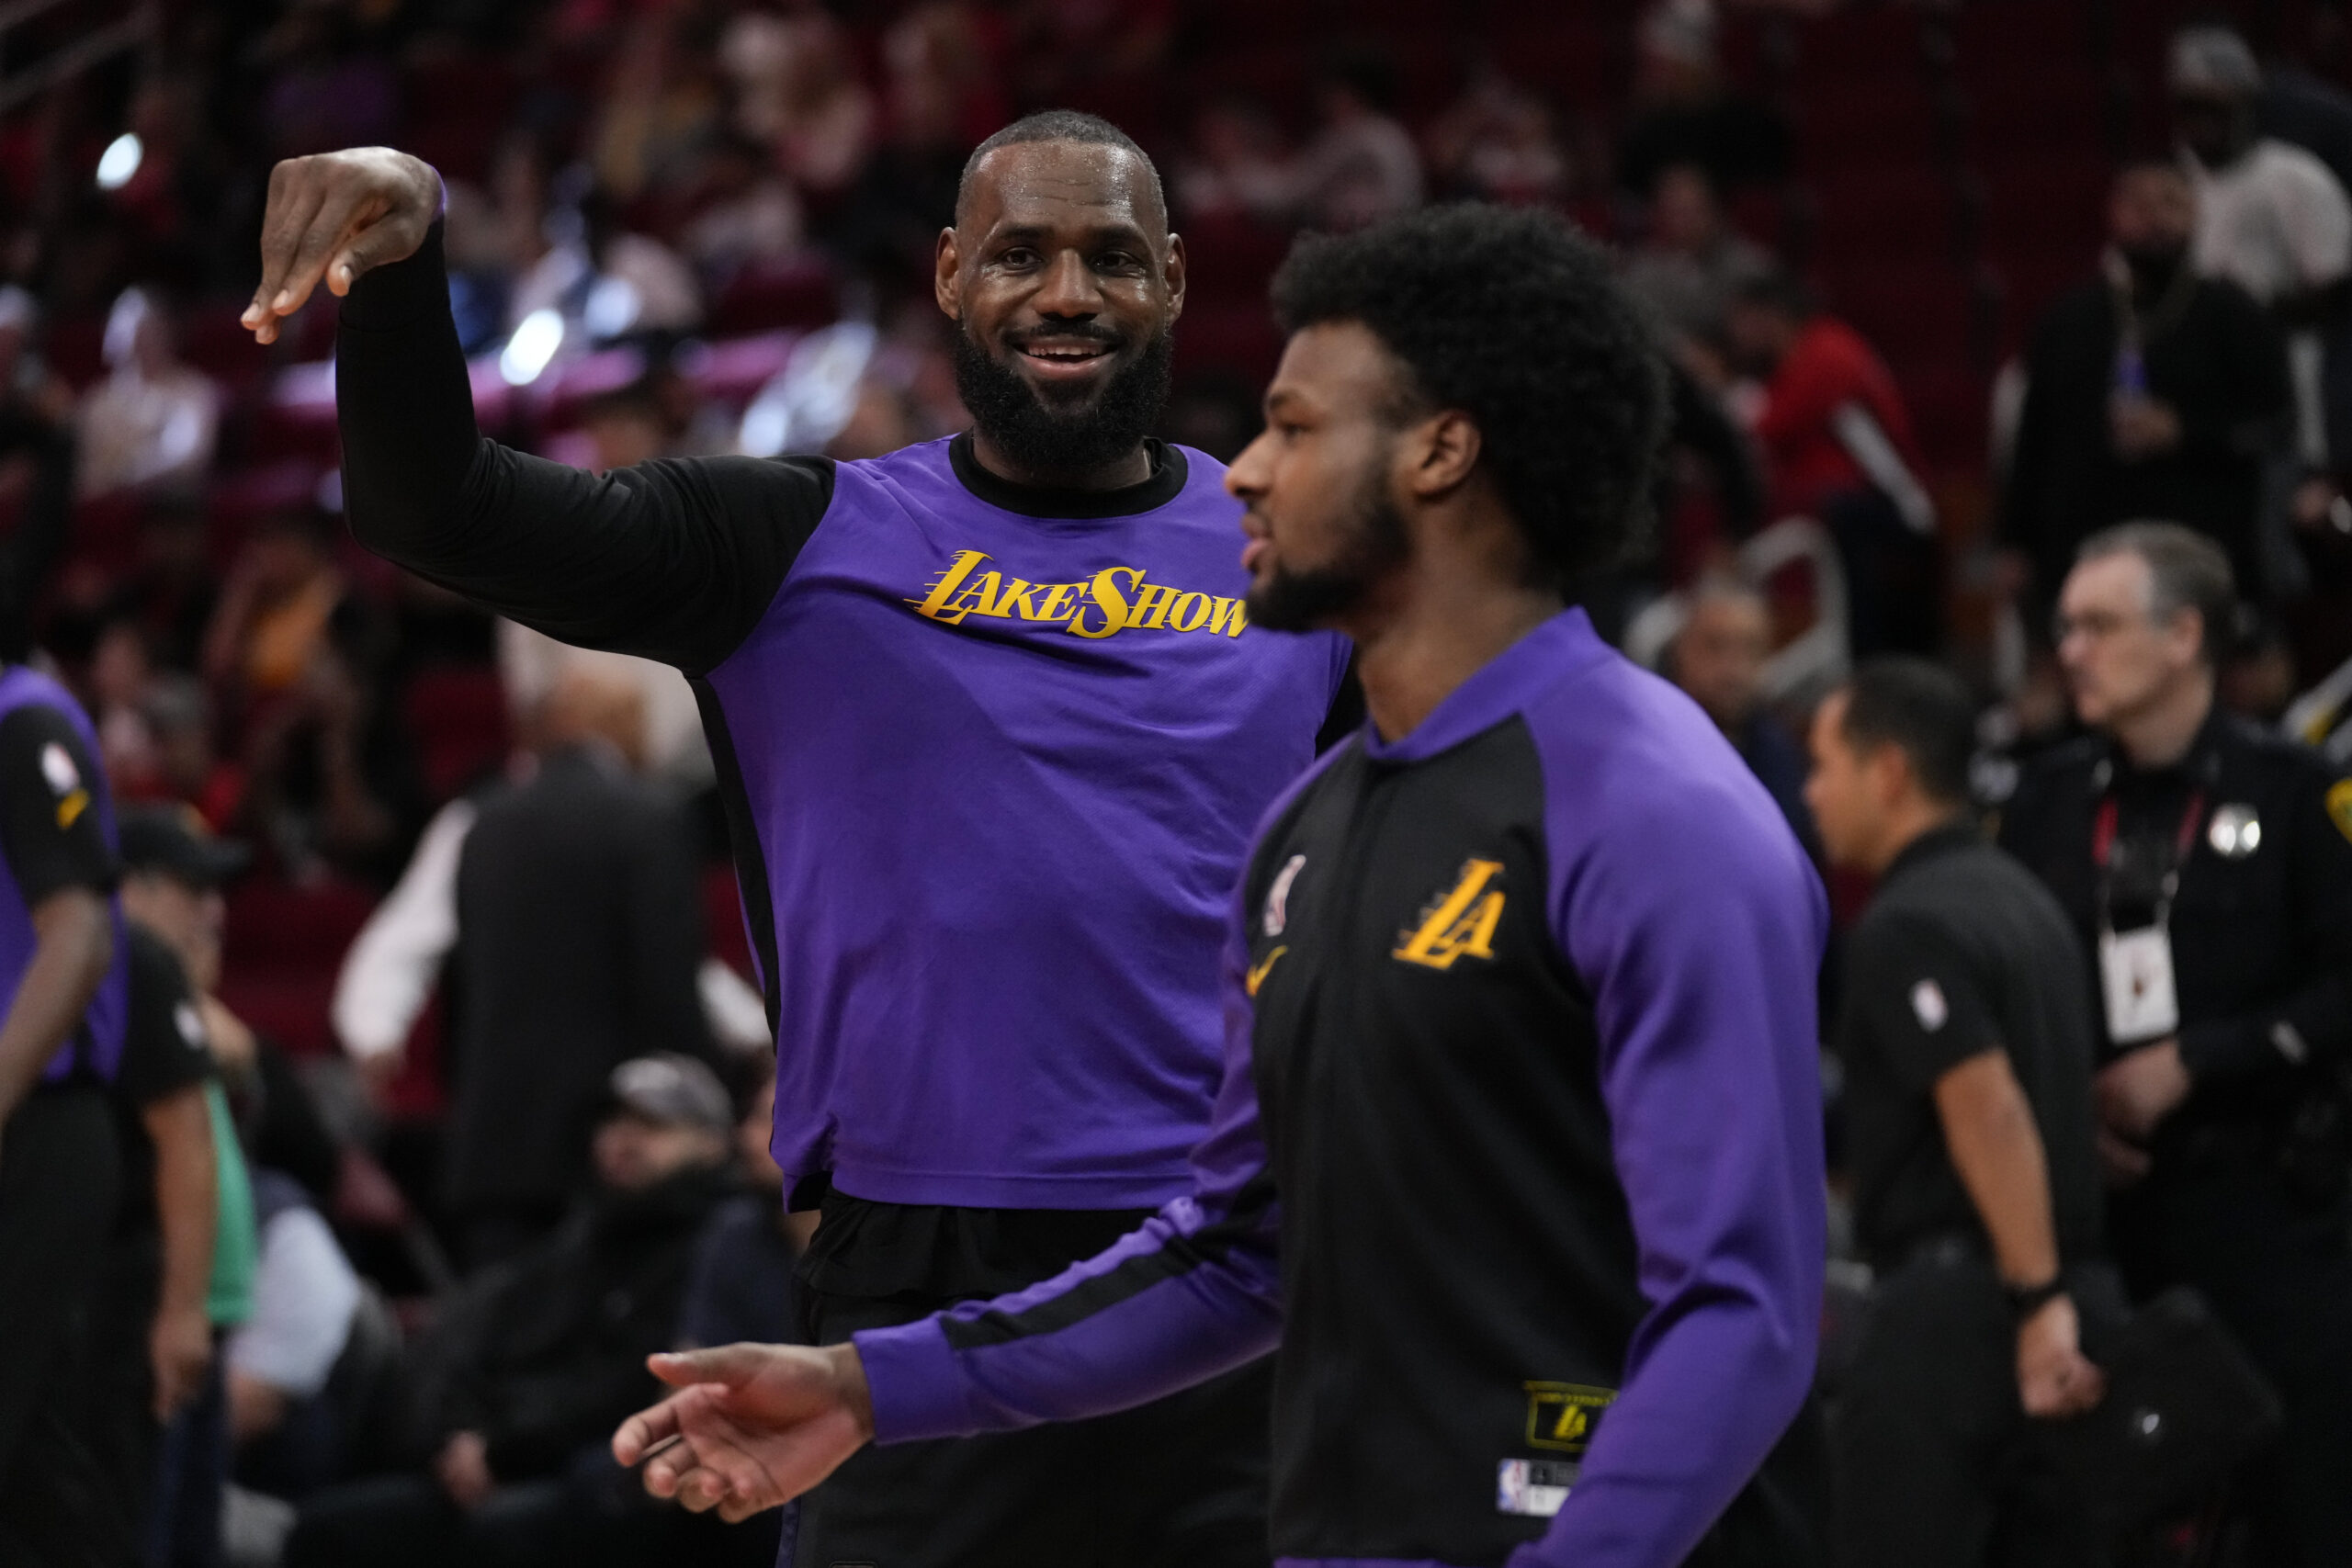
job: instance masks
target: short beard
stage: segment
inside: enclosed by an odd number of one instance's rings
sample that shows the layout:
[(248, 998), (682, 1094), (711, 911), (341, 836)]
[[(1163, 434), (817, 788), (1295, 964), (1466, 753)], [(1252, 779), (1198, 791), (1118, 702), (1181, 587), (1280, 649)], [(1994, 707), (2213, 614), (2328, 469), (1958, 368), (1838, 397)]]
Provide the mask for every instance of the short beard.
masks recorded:
[(1296, 573), (1278, 568), (1267, 581), (1251, 589), (1246, 603), (1250, 623), (1284, 632), (1302, 632), (1324, 626), (1363, 604), (1379, 581), (1407, 560), (1411, 549), (1405, 522), (1385, 489), (1385, 461), (1369, 470), (1355, 495), (1345, 541), (1334, 559), (1324, 565)]
[(1116, 371), (1092, 400), (1062, 408), (1048, 403), (1018, 374), (961, 331), (955, 334), (955, 367), (958, 392), (976, 425), (1000, 455), (1021, 470), (1057, 478), (1077, 478), (1109, 466), (1133, 454), (1158, 422), (1170, 392), (1173, 336), (1164, 329), (1148, 341), (1132, 361)]

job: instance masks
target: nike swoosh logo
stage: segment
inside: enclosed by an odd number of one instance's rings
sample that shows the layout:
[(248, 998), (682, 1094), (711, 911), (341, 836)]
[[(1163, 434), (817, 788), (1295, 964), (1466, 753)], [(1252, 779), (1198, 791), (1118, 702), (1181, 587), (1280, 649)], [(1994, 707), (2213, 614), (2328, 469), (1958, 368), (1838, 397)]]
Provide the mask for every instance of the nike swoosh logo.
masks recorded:
[(1250, 967), (1245, 977), (1246, 994), (1253, 999), (1263, 982), (1278, 960), (1287, 953), (1287, 946), (1278, 946), (1270, 952), (1261, 962)]

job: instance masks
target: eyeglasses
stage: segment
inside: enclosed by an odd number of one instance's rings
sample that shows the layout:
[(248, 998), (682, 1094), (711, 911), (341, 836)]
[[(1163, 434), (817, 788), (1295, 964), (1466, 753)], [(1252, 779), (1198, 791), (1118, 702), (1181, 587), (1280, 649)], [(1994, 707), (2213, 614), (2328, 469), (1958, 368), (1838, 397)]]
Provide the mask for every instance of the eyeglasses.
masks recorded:
[(2077, 634), (2093, 640), (2104, 640), (2131, 626), (2150, 622), (2151, 616), (2093, 611), (2078, 615), (2069, 615), (2062, 613), (2053, 617), (2052, 627), (2053, 643), (2063, 643), (2070, 637)]

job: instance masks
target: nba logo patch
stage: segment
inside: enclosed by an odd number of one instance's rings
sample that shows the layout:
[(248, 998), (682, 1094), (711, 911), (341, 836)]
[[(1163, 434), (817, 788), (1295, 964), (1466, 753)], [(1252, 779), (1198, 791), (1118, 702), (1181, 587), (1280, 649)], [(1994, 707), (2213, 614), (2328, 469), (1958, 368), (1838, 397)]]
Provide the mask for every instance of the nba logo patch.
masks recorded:
[(1265, 903), (1261, 922), (1264, 935), (1275, 938), (1283, 932), (1287, 922), (1287, 898), (1294, 884), (1304, 865), (1306, 857), (1302, 854), (1295, 854), (1285, 863), (1271, 886)]
[(1931, 1033), (1939, 1030), (1948, 1020), (1949, 1010), (1946, 999), (1938, 984), (1932, 979), (1922, 979), (1914, 986), (1909, 994), (1910, 1006), (1922, 1028)]
[(1580, 1467), (1573, 1461), (1508, 1459), (1498, 1464), (1496, 1510), (1506, 1515), (1546, 1518), (1556, 1517), (1572, 1489)]

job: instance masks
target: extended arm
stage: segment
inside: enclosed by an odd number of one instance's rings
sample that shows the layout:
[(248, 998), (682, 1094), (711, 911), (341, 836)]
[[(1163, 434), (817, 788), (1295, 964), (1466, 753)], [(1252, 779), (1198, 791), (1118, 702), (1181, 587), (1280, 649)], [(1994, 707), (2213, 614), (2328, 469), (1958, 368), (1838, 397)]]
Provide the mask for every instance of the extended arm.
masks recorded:
[(212, 1353), (208, 1299), (218, 1217), (216, 1152), (204, 1085), (200, 1080), (143, 1107), (140, 1115), (155, 1149), (155, 1197), (163, 1245), (161, 1290), (150, 1337), (150, 1354), (154, 1371), (154, 1411), (164, 1420), (198, 1393)]
[(1195, 1152), (1196, 1195), (1178, 1200), (1105, 1252), (1028, 1290), (989, 1302), (967, 1303), (911, 1325), (858, 1334), (852, 1344), (822, 1348), (735, 1346), (653, 1359), (655, 1373), (683, 1392), (625, 1423), (615, 1438), (615, 1456), (626, 1466), (673, 1435), (684, 1440), (645, 1465), (648, 1490), (737, 1520), (812, 1487), (866, 1440), (891, 1442), (1013, 1428), (1125, 1409), (1207, 1379), (1272, 1350), (1281, 1329), (1275, 1193), (1260, 1135), (1250, 1064), (1250, 1013), (1238, 949), (1228, 959), (1227, 1072), (1209, 1135)]
[(115, 937), (108, 906), (103, 895), (88, 887), (68, 886), (52, 893), (34, 906), (30, 915), (36, 934), (36, 949), (0, 1028), (0, 1122), (10, 1115), (81, 1021), (112, 960)]
[(699, 673), (722, 660), (763, 615), (831, 498), (831, 467), (821, 460), (660, 460), (598, 477), (509, 450), (478, 433), (469, 374), (449, 310), (438, 213), (439, 177), (420, 161), (380, 147), (287, 161), (274, 171), (263, 238), (264, 279), (245, 319), (266, 342), (322, 280), (345, 298), (335, 372), (347, 514), (361, 543), (413, 571), (560, 640), (651, 657)]
[(2043, 1145), (2030, 1111), (2004, 1052), (1996, 1048), (1975, 1055), (1946, 1072), (1935, 1084), (1934, 1100), (1949, 1153), (1991, 1240), (1996, 1268), (2005, 1283), (2017, 1288), (2034, 1288), (2055, 1279), (2060, 1269)]
[[(1616, 1167), (1627, 1198), (1648, 1310), (1632, 1337), (1621, 1392), (1600, 1423), (1575, 1485), (1544, 1537), (1510, 1558), (1511, 1568), (1656, 1568), (1681, 1562), (1763, 1461), (1798, 1410), (1811, 1381), (1818, 1327), (1826, 1232), (1814, 978), (1826, 921), (1821, 887), (1768, 798), (1657, 802), (1657, 820), (1617, 829), (1578, 865), (1555, 870), (1555, 931), (1576, 969), (1593, 989)], [(1572, 824), (1552, 824), (1555, 844), (1579, 840)]]

